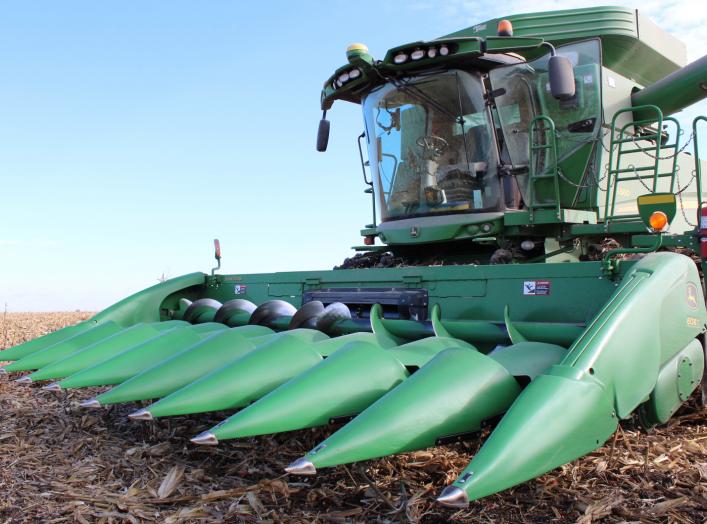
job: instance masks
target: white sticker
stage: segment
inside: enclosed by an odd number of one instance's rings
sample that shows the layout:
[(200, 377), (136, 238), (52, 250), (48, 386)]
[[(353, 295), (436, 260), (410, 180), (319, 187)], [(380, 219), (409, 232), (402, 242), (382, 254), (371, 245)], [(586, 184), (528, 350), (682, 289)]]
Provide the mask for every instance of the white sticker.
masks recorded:
[(614, 88), (616, 87), (616, 83), (614, 78), (610, 76), (607, 76), (607, 82), (609, 86), (609, 87)]
[(241, 294), (245, 294), (247, 289), (247, 286), (245, 285), (235, 285), (235, 289), (234, 290), (236, 295)]
[(707, 229), (707, 216), (701, 216), (700, 219), (700, 229)]
[(593, 82), (593, 76), (591, 75), (584, 75), (583, 80), (585, 85), (586, 84), (592, 84)]
[(551, 291), (551, 282), (548, 280), (535, 280), (533, 281), (525, 281), (523, 287), (523, 294), (527, 296), (549, 296)]

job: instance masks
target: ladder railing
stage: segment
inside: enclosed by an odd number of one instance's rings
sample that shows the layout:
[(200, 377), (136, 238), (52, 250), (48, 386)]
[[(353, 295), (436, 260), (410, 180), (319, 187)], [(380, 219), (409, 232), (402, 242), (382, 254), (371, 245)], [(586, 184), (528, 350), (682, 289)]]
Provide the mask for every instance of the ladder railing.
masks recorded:
[[(530, 221), (533, 222), (537, 209), (554, 209), (556, 217), (560, 219), (560, 194), (558, 173), (557, 149), (555, 124), (552, 119), (543, 115), (534, 117), (531, 122), (530, 130), (529, 195), (528, 209)], [(552, 201), (546, 198), (538, 201), (538, 193), (536, 185), (538, 182), (550, 180), (553, 188)]]
[(698, 134), (698, 123), (701, 121), (707, 123), (707, 116), (697, 116), (693, 121), (692, 126), (695, 169), (695, 177), (697, 196), (698, 225), (701, 229), (701, 211), (703, 203), (701, 176), (702, 175), (701, 168)]
[[(616, 214), (616, 201), (620, 186), (625, 182), (638, 181), (643, 185), (647, 192), (658, 192), (659, 179), (670, 178), (669, 192), (674, 192), (677, 172), (677, 155), (681, 133), (679, 121), (672, 117), (663, 117), (662, 111), (655, 105), (642, 106), (625, 108), (616, 112), (612, 120), (609, 149), (608, 180), (604, 213), (604, 221), (632, 220), (640, 218), (639, 213), (623, 214)], [(625, 113), (631, 113), (636, 110), (651, 112), (656, 116), (636, 121), (632, 120), (617, 129), (617, 119)], [(665, 140), (663, 129), (664, 122), (671, 122), (675, 128), (673, 141)], [(653, 160), (646, 165), (636, 166), (636, 155), (646, 155)], [(645, 128), (651, 124), (655, 125), (655, 131), (637, 136), (636, 129)], [(661, 161), (670, 160), (667, 171), (661, 171)], [(667, 152), (667, 156), (660, 156)]]

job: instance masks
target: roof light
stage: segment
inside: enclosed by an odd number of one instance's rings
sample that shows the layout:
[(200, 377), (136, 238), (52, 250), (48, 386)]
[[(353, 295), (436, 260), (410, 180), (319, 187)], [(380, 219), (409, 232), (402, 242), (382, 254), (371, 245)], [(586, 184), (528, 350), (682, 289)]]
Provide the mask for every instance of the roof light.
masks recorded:
[(410, 55), (412, 60), (418, 60), (424, 58), (426, 52), (422, 49), (418, 49), (414, 51)]
[(654, 211), (649, 218), (649, 226), (653, 232), (661, 232), (666, 230), (669, 222), (667, 215), (661, 211)]
[(513, 29), (512, 24), (509, 20), (505, 19), (498, 22), (497, 31), (498, 36), (509, 37), (513, 37)]
[(442, 56), (446, 56), (448, 55), (450, 51), (448, 47), (449, 46), (443, 45), (439, 47), (439, 54)]
[(401, 64), (408, 60), (408, 55), (405, 53), (401, 52), (394, 56), (393, 60), (395, 64)]
[(360, 43), (351, 43), (346, 49), (347, 53), (354, 52), (368, 53), (369, 51), (368, 47), (364, 44)]

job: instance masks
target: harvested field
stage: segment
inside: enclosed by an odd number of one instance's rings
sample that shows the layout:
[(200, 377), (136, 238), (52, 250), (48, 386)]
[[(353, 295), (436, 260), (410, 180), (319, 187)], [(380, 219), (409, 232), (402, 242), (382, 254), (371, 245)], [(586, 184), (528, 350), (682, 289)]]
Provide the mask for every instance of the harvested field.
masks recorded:
[[(707, 520), (707, 422), (695, 396), (667, 426), (646, 434), (627, 420), (605, 447), (580, 460), (506, 492), (472, 503), (467, 511), (446, 510), (434, 503), (434, 497), (467, 464), (478, 445), (478, 440), (320, 472), (314, 479), (282, 475), (282, 468), (328, 434), (331, 428), (223, 443), (215, 448), (193, 446), (188, 439), (223, 418), (223, 414), (175, 418), (148, 423), (131, 421), (125, 416), (137, 408), (135, 404), (88, 412), (77, 407), (79, 402), (97, 394), (97, 389), (72, 391), (58, 395), (4, 380), (0, 384), (0, 523), (29, 522), (345, 522), (620, 522), (628, 521), (698, 523)], [(86, 313), (15, 313), (0, 317), (0, 347), (8, 347), (88, 317)]]

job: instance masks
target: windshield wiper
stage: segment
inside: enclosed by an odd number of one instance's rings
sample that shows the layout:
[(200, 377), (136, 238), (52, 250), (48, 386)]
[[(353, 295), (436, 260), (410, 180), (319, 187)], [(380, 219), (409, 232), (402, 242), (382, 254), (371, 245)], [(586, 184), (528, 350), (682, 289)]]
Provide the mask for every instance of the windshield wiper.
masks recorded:
[(429, 96), (417, 87), (402, 80), (392, 79), (393, 84), (395, 85), (397, 89), (433, 107), (438, 111), (451, 118), (456, 123), (462, 123), (463, 119), (461, 115), (458, 116), (447, 109), (434, 99)]

